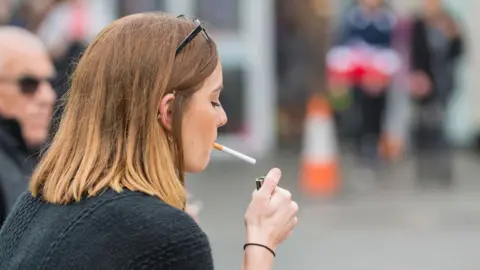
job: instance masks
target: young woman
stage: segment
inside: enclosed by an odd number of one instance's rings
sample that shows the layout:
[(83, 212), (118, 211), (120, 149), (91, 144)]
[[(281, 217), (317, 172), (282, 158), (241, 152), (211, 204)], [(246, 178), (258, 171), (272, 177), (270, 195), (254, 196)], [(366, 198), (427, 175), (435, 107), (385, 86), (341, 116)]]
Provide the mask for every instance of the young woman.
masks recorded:
[[(213, 269), (212, 255), (208, 239), (196, 222), (185, 213), (186, 192), (184, 186), (184, 172), (202, 172), (208, 164), (212, 145), (217, 136), (217, 129), (228, 121), (218, 97), (222, 89), (222, 71), (216, 46), (198, 20), (182, 17), (178, 18), (159, 13), (130, 15), (115, 22), (102, 31), (89, 47), (79, 62), (74, 74), (63, 118), (51, 145), (32, 177), (29, 191), (21, 197), (0, 232), (0, 269)], [(243, 269), (270, 269), (273, 263), (275, 249), (287, 236), (297, 223), (297, 204), (291, 200), (291, 193), (277, 186), (280, 175), (279, 169), (272, 169), (267, 176), (263, 187), (254, 193), (245, 216), (246, 240)]]

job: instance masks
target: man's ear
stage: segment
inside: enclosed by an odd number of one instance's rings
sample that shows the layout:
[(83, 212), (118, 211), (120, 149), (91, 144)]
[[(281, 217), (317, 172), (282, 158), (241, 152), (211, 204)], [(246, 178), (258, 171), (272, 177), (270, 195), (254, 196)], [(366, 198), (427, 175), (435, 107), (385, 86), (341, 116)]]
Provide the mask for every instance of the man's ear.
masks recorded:
[(161, 124), (167, 131), (171, 132), (172, 130), (172, 105), (175, 98), (175, 96), (173, 93), (169, 93), (162, 98), (159, 105), (158, 114), (158, 118)]

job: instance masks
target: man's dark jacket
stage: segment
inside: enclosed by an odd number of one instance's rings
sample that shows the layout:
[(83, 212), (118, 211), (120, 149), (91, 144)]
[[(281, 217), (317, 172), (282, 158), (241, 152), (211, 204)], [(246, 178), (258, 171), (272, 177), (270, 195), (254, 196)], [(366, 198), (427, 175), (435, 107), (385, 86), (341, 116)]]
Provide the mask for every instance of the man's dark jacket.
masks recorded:
[(27, 189), (29, 179), (38, 161), (38, 151), (33, 151), (28, 149), (22, 137), (20, 126), (15, 120), (8, 120), (0, 117), (0, 228), (3, 223), (10, 210), (21, 193)]

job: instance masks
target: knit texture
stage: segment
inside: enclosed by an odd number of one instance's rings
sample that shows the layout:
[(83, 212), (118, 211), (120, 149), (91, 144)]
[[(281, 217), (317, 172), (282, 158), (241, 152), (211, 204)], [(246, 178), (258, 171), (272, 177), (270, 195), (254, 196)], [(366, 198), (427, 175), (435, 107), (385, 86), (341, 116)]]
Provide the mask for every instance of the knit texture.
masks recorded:
[(119, 193), (109, 190), (100, 195), (67, 205), (54, 205), (33, 197), (27, 192), (20, 197), (6, 221), (0, 233), (0, 269), (167, 269), (214, 269), (210, 245), (207, 237), (194, 220), (184, 212), (166, 204), (157, 198), (137, 192), (127, 191)]

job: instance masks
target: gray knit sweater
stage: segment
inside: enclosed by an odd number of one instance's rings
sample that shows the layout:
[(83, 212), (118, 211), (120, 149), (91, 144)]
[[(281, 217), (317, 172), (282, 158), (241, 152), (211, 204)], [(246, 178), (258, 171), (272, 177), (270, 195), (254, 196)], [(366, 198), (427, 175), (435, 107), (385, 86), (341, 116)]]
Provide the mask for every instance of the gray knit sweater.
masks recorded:
[(121, 194), (107, 189), (103, 194), (68, 205), (54, 205), (33, 197), (27, 192), (21, 196), (0, 232), (0, 269), (90, 269), (213, 269), (211, 250), (207, 237), (195, 222), (184, 212), (168, 205), (156, 198), (137, 192), (126, 191)]

